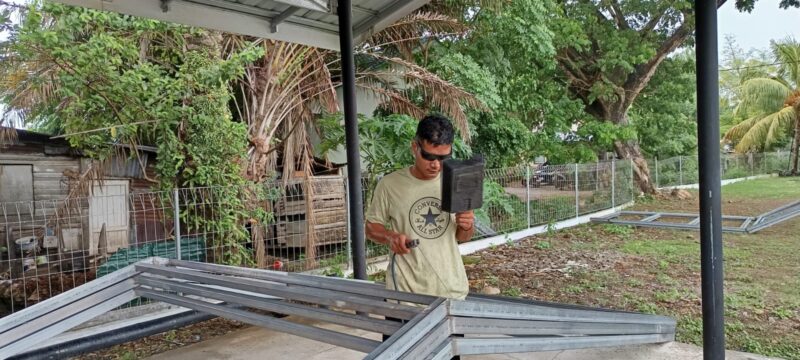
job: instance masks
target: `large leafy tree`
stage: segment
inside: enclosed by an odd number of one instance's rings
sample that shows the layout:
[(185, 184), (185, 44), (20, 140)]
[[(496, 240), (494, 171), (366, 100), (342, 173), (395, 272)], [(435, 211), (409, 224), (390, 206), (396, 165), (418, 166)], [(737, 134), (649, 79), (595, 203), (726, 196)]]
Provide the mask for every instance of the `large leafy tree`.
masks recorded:
[(573, 131), (573, 124), (584, 115), (580, 103), (570, 98), (563, 85), (558, 79), (552, 31), (548, 28), (548, 20), (555, 10), (554, 3), (547, 1), (522, 0), (513, 2), (465, 1), (434, 1), (437, 10), (460, 17), (472, 29), (465, 36), (448, 38), (430, 45), (419, 52), (418, 59), (440, 76), (461, 86), (473, 93), (486, 104), (491, 111), (472, 111), (470, 119), (474, 133), (472, 145), (474, 151), (484, 154), (491, 167), (511, 166), (530, 161), (536, 155), (545, 155), (556, 161), (588, 160), (594, 158), (594, 153), (582, 143), (565, 144), (562, 140), (563, 136)]
[(726, 132), (725, 139), (736, 143), (736, 150), (740, 152), (755, 151), (769, 149), (780, 141), (782, 137), (793, 134), (791, 154), (791, 174), (798, 175), (798, 148), (800, 144), (800, 43), (790, 40), (785, 42), (772, 44), (772, 48), (775, 58), (779, 64), (779, 70), (774, 76), (764, 77), (758, 77), (747, 80), (742, 84), (738, 106), (735, 111), (735, 117), (743, 120)]
[[(694, 32), (694, 18), (693, 1), (682, 0), (656, 1), (587, 0), (558, 2), (564, 16), (559, 18), (552, 27), (556, 34), (554, 38), (559, 66), (567, 77), (570, 92), (584, 103), (586, 112), (599, 121), (619, 126), (628, 126), (631, 122), (629, 112), (660, 66), (670, 54), (684, 44), (689, 44)], [(632, 159), (635, 165), (634, 170), (636, 181), (643, 192), (651, 193), (655, 191), (639, 141), (619, 139), (612, 146), (619, 157)], [(740, 0), (735, 3), (739, 9), (751, 10), (755, 0)], [(795, 0), (783, 0), (781, 7), (800, 6)], [(723, 5), (726, 0), (717, 0), (717, 6)]]
[(649, 86), (644, 89), (634, 105), (629, 112), (629, 116), (644, 154), (649, 158), (664, 158), (692, 153), (696, 149), (697, 143), (696, 102), (695, 63), (693, 54), (688, 52), (671, 57), (665, 60), (656, 72), (650, 82)]

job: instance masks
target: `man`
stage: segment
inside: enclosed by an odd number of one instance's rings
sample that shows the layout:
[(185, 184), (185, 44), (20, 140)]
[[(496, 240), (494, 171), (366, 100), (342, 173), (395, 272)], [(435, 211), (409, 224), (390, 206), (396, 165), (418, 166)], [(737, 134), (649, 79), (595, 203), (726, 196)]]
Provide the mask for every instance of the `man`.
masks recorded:
[[(389, 289), (463, 300), (468, 292), (468, 283), (464, 266), (458, 248), (458, 242), (468, 241), (474, 234), (474, 211), (451, 214), (441, 211), (441, 177), (442, 161), (451, 157), (454, 130), (450, 120), (442, 116), (430, 115), (419, 121), (415, 139), (410, 143), (415, 160), (414, 165), (394, 172), (384, 177), (377, 185), (367, 215), (366, 234), (368, 238), (377, 243), (389, 245), (393, 255), (386, 273), (386, 285)], [(409, 249), (406, 245), (409, 240), (419, 240), (418, 248)]]

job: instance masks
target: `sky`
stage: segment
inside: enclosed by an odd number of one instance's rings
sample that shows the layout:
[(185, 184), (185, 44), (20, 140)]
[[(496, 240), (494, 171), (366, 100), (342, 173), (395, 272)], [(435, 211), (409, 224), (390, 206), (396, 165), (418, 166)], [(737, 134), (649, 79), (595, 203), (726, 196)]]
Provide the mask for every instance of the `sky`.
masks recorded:
[(734, 7), (734, 0), (728, 0), (718, 11), (718, 22), (719, 44), (720, 49), (725, 45), (724, 38), (727, 33), (735, 36), (737, 42), (742, 49), (749, 50), (753, 48), (760, 49), (767, 49), (771, 40), (781, 40), (791, 36), (800, 41), (800, 9), (793, 8), (784, 10), (778, 7), (779, 0), (760, 0), (755, 3), (755, 7), (752, 13), (740, 12)]

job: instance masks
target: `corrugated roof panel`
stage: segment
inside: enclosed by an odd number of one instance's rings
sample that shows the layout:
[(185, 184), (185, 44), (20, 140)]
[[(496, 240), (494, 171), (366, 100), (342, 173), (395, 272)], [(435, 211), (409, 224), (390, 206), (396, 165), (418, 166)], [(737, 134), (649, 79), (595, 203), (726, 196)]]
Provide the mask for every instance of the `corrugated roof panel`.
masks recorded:
[[(334, 12), (336, 0), (134, 0), (53, 0), (61, 3), (120, 13), (258, 37), (297, 43), (334, 50), (338, 50), (338, 17)], [(353, 0), (353, 18), (355, 39), (356, 43), (373, 32), (381, 30), (395, 21), (419, 8), (430, 0)], [(280, 22), (274, 21), (292, 7), (300, 9)]]

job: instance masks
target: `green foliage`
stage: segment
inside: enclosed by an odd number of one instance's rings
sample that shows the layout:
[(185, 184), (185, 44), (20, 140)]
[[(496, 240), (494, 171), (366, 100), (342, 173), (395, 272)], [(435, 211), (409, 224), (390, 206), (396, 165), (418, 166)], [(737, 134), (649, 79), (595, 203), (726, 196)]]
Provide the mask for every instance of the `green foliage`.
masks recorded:
[(473, 137), (472, 148), (476, 152), (484, 155), (488, 167), (495, 168), (510, 166), (524, 162), (533, 156), (533, 135), (518, 118), (506, 116), (502, 111), (502, 101), (495, 75), (477, 63), (469, 56), (447, 49), (431, 61), (429, 68), (443, 78), (474, 93), (487, 107), (491, 111), (485, 112), (474, 110), (470, 112)]
[(449, 51), (441, 51), (428, 65), (428, 69), (450, 82), (468, 90), (473, 94), (490, 109), (498, 109), (503, 103), (495, 75), (491, 71), (477, 63), (473, 58), (461, 53)]
[[(741, 11), (751, 12), (754, 8), (756, 0), (735, 0), (735, 7)], [(796, 8), (800, 8), (800, 1), (796, 0), (781, 0), (779, 3), (779, 7), (782, 9), (788, 9), (793, 7)]]
[(527, 223), (524, 202), (520, 201), (516, 196), (506, 193), (502, 185), (492, 180), (486, 179), (483, 185), (483, 206), (479, 209), (475, 210), (475, 215), (478, 221), (483, 224), (490, 225), (496, 231), (515, 230), (519, 230), (527, 227)]
[(469, 118), (474, 132), (472, 145), (475, 152), (485, 155), (490, 167), (507, 167), (529, 162), (537, 155), (553, 156), (574, 147), (563, 145), (559, 135), (569, 132), (571, 123), (582, 114), (580, 103), (569, 98), (563, 86), (557, 79), (557, 71), (554, 59), (553, 34), (546, 24), (555, 10), (553, 3), (549, 1), (521, 0), (490, 7), (481, 7), (479, 11), (459, 12), (473, 29), (466, 38), (442, 43), (432, 51), (425, 64), (443, 78), (472, 92), (488, 106), (489, 112), (472, 111)]
[(502, 294), (503, 296), (514, 297), (520, 297), (522, 294), (521, 288), (512, 286), (504, 290), (503, 290)]
[[(386, 117), (380, 116), (371, 118), (359, 116), (359, 132), (360, 152), (365, 165), (365, 172), (372, 174), (385, 174), (413, 164), (414, 158), (410, 148), (416, 129), (416, 119), (403, 115), (390, 115)], [(331, 151), (337, 149), (345, 144), (345, 133), (342, 124), (343, 118), (341, 113), (326, 116), (318, 121), (320, 132), (325, 136), (320, 145), (320, 153), (325, 156)]]
[(338, 253), (337, 255), (332, 257), (321, 260), (318, 265), (323, 270), (322, 274), (325, 276), (334, 277), (345, 278), (345, 268), (348, 262), (348, 258), (347, 254), (343, 253)]
[[(772, 50), (775, 61), (780, 63), (776, 72), (765, 76), (749, 78), (742, 83), (737, 97), (738, 101), (731, 122), (735, 124), (725, 134), (724, 139), (734, 144), (737, 152), (768, 150), (783, 146), (790, 141), (791, 136), (796, 128), (800, 128), (800, 59), (800, 43), (790, 38), (782, 42), (772, 44)], [(796, 155), (800, 144), (794, 144), (791, 150)], [(793, 172), (797, 172), (797, 165), (792, 165)]]
[[(246, 126), (231, 120), (229, 82), (242, 75), (245, 64), (263, 55), (258, 49), (247, 49), (224, 60), (220, 56), (219, 38), (215, 33), (177, 25), (47, 2), (29, 8), (19, 29), (12, 33), (11, 47), (15, 63), (42, 66), (50, 77), (33, 78), (32, 85), (55, 88), (53, 96), (39, 98), (30, 118), (41, 126), (63, 129), (69, 142), (94, 159), (103, 160), (120, 150), (114, 144), (157, 144), (158, 160), (156, 167), (160, 189), (210, 187), (196, 198), (207, 211), (184, 210), (181, 215), (189, 230), (215, 234), (213, 244), (218, 254), (215, 258), (230, 264), (250, 264), (253, 256), (242, 244), (249, 239), (243, 224), (248, 221), (268, 222), (270, 216), (253, 204), (264, 200), (270, 195), (267, 189), (247, 188), (242, 169), (247, 147)], [(48, 121), (58, 121), (58, 126), (47, 125)], [(203, 214), (215, 214), (212, 219)]]
[(634, 229), (630, 226), (610, 224), (604, 224), (603, 228), (605, 232), (615, 235), (624, 236), (628, 236), (634, 233)]
[(774, 310), (773, 311), (773, 315), (777, 318), (783, 320), (791, 319), (795, 317), (797, 312), (794, 309), (785, 307), (781, 307)]
[(527, 163), (536, 156), (534, 137), (519, 118), (505, 115), (499, 114), (482, 114), (474, 119), (472, 128), (476, 134), (472, 144), (472, 149), (477, 153), (484, 155), (487, 167), (492, 168), (508, 167)]
[(629, 114), (644, 153), (650, 157), (656, 157), (663, 158), (694, 153), (697, 141), (697, 131), (695, 115), (696, 108), (695, 99), (696, 86), (695, 81), (695, 62), (693, 56), (683, 54), (665, 60), (658, 69), (651, 80), (649, 86), (645, 88), (637, 99)]
[(550, 242), (546, 241), (539, 241), (533, 246), (537, 249), (542, 250), (546, 250), (551, 248), (552, 246)]
[[(415, 135), (418, 121), (410, 116), (395, 114), (387, 115), (377, 114), (370, 118), (363, 116), (359, 117), (359, 136), (360, 154), (365, 165), (363, 170), (368, 176), (366, 185), (367, 193), (366, 200), (371, 199), (371, 192), (377, 183), (378, 177), (414, 164), (414, 157), (410, 147)], [(342, 124), (343, 118), (341, 113), (327, 115), (318, 121), (320, 132), (324, 137), (320, 145), (320, 154), (325, 156), (331, 151), (339, 148), (345, 144), (345, 133)], [(463, 159), (471, 156), (471, 149), (457, 135), (453, 144), (453, 157)]]

